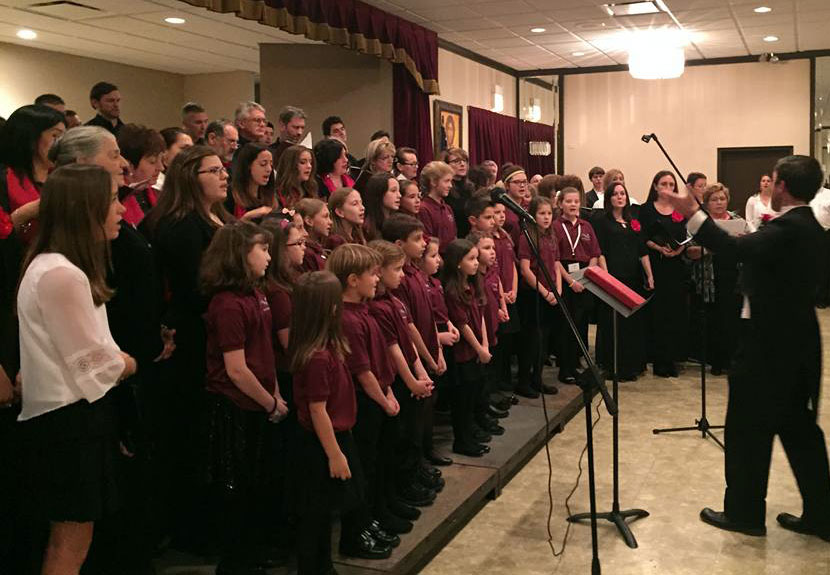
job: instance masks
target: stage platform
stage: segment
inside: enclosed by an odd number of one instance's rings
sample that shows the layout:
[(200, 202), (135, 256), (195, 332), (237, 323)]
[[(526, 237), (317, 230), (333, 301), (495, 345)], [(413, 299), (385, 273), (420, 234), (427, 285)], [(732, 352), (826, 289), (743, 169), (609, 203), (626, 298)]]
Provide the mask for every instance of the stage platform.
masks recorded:
[[(381, 573), (404, 575), (418, 573), (489, 500), (498, 497), (502, 489), (543, 446), (546, 440), (545, 422), (541, 398), (533, 400), (520, 397), (520, 403), (511, 408), (509, 417), (499, 421), (506, 429), (505, 434), (491, 440), (491, 452), (480, 458), (460, 456), (451, 452), (452, 433), (447, 417), (437, 416), (435, 432), (438, 450), (450, 456), (454, 461), (453, 465), (441, 469), (447, 484), (432, 506), (421, 508), (422, 515), (414, 524), (414, 531), (401, 536), (401, 543), (388, 560), (370, 561), (334, 556), (336, 569), (340, 575), (376, 575)], [(581, 390), (574, 385), (559, 385), (559, 394), (545, 397), (549, 418), (548, 438), (556, 434), (582, 409)], [(157, 564), (159, 575), (212, 575), (214, 568), (211, 561), (169, 551)], [(288, 575), (296, 572), (292, 565), (268, 571), (273, 575)], [(553, 380), (551, 370), (546, 369), (546, 381)], [(337, 549), (337, 532), (333, 549)]]

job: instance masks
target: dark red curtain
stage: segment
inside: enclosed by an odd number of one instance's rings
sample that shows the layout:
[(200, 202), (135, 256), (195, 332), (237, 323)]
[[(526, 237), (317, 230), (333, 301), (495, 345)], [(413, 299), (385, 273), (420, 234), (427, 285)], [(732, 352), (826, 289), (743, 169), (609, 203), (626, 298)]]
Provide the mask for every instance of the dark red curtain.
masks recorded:
[(373, 6), (357, 0), (180, 0), (191, 5), (204, 7), (212, 11), (224, 13), (234, 12), (239, 17), (255, 21), (295, 34), (301, 34), (308, 38), (344, 47), (383, 58), (404, 66), (420, 89), (428, 94), (438, 94), (437, 33)]
[[(520, 127), (522, 152), (524, 157), (522, 165), (530, 178), (535, 174), (545, 175), (554, 173), (555, 168), (554, 164), (555, 154), (555, 131), (553, 127), (548, 125), (526, 121), (521, 121)], [(550, 145), (550, 154), (546, 156), (535, 155), (531, 155), (530, 150), (530, 142), (548, 142)]]
[(417, 151), (419, 161), (422, 166), (433, 159), (433, 146), (430, 119), (429, 97), (418, 86), (409, 72), (400, 64), (394, 64), (393, 69), (393, 90), (394, 142), (397, 147), (411, 147)]
[(516, 118), (473, 107), (468, 107), (468, 118), (469, 140), (468, 152), (470, 157), (470, 164), (475, 165), (485, 160), (493, 160), (500, 166), (504, 163), (508, 162), (520, 164), (524, 159), (519, 146), (519, 126)]

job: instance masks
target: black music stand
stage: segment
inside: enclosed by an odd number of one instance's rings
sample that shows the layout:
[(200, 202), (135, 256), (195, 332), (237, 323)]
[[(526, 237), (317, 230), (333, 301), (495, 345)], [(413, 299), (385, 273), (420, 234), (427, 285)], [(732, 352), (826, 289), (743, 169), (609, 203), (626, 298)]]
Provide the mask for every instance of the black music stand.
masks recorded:
[[(642, 509), (635, 509), (621, 510), (619, 500), (619, 447), (618, 430), (619, 426), (618, 375), (618, 335), (617, 330), (618, 316), (629, 317), (641, 309), (649, 300), (632, 309), (624, 305), (598, 285), (584, 276), (584, 270), (580, 270), (571, 274), (572, 277), (612, 309), (613, 368), (613, 379), (612, 396), (617, 405), (617, 413), (612, 414), (613, 473), (613, 498), (611, 511), (596, 513), (596, 517), (600, 519), (606, 519), (615, 525), (628, 546), (632, 548), (637, 548), (638, 544), (626, 520), (629, 516), (637, 519), (649, 516), (649, 512)], [(591, 518), (591, 513), (577, 513), (569, 517), (567, 521), (574, 522)]]

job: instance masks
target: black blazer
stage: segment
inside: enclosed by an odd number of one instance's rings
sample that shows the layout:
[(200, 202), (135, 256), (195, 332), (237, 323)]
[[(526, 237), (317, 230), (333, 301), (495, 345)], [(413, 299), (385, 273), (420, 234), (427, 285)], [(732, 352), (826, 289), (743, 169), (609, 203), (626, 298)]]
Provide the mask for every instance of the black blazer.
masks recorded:
[(590, 191), (586, 193), (585, 198), (585, 207), (592, 208), (594, 203), (598, 200), (598, 195), (595, 190), (591, 189)]
[(716, 253), (742, 263), (741, 291), (750, 300), (750, 319), (744, 331), (734, 365), (730, 373), (730, 386), (740, 381), (753, 387), (748, 400), (767, 414), (785, 415), (809, 397), (817, 398), (821, 376), (821, 347), (819, 327), (815, 310), (819, 281), (828, 263), (828, 253), (822, 230), (809, 206), (798, 206), (770, 221), (755, 233), (739, 237), (731, 237), (708, 218), (695, 236), (698, 242)]

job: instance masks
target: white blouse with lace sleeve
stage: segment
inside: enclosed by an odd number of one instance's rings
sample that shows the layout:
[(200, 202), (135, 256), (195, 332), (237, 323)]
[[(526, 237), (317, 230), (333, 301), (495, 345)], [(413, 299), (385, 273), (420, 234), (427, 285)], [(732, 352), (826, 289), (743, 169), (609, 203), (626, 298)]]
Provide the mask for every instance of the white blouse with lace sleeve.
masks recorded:
[(61, 254), (45, 253), (37, 256), (28, 267), (21, 282), (17, 301), (20, 324), (20, 333), (22, 388), (22, 408), (19, 421), (26, 420), (84, 399), (90, 402), (98, 400), (117, 384), (126, 364), (110, 332), (105, 305), (94, 306), (89, 281), (85, 274)]

